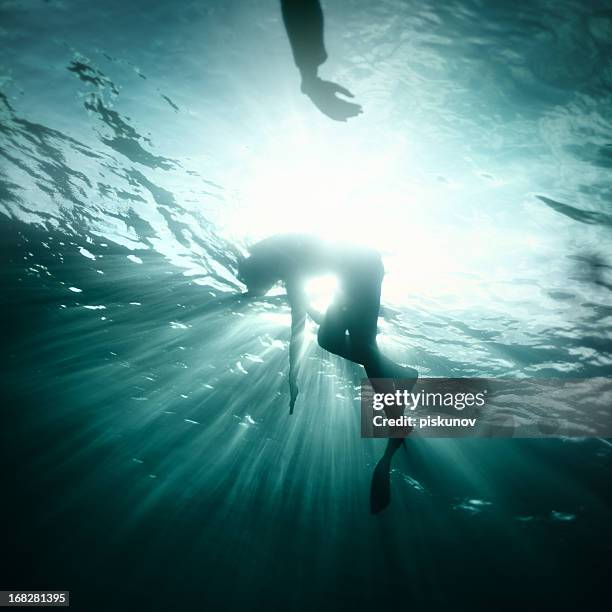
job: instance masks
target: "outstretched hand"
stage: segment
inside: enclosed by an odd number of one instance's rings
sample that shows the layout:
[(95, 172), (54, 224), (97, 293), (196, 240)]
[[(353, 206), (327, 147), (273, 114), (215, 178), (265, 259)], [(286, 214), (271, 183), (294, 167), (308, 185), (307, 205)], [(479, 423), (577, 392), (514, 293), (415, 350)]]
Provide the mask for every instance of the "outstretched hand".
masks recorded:
[(303, 80), (301, 89), (304, 94), (308, 96), (318, 109), (333, 120), (340, 121), (345, 121), (362, 113), (362, 108), (359, 104), (351, 102), (337, 96), (337, 93), (353, 99), (353, 94), (347, 89), (339, 84), (316, 77)]

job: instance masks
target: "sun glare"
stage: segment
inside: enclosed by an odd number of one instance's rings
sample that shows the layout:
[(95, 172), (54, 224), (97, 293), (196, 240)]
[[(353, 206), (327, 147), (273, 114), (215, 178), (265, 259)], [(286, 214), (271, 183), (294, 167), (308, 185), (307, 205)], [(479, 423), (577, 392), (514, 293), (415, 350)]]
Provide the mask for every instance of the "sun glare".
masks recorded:
[(387, 133), (378, 147), (372, 148), (366, 131), (356, 131), (340, 139), (330, 133), (300, 128), (299, 123), (279, 133), (251, 153), (246, 165), (247, 173), (236, 178), (237, 193), (227, 212), (226, 225), (232, 227), (235, 238), (248, 244), (278, 233), (297, 232), (313, 234), (338, 242), (345, 242), (374, 248), (382, 254), (387, 272), (383, 292), (385, 300), (398, 304), (405, 303), (407, 294), (433, 297), (450, 293), (457, 295), (466, 292), (464, 272), (473, 267), (471, 260), (484, 245), (478, 236), (470, 235), (465, 221), (455, 219), (458, 202), (467, 197), (472, 184), (455, 182), (451, 185), (440, 181), (423, 168), (405, 137)]
[(332, 275), (326, 275), (311, 279), (306, 285), (305, 290), (310, 303), (315, 310), (319, 312), (324, 313), (332, 302), (338, 285), (338, 281), (336, 277)]

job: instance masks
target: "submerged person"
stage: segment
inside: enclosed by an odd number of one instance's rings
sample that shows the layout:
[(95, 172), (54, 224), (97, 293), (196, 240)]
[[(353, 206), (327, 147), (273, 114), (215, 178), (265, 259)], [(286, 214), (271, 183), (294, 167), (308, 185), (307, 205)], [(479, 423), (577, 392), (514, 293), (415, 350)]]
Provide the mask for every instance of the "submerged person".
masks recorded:
[(295, 63), (301, 74), (301, 91), (308, 96), (318, 109), (332, 119), (339, 121), (345, 121), (349, 118), (359, 115), (362, 111), (361, 106), (357, 104), (338, 97), (339, 94), (352, 98), (353, 94), (347, 89), (339, 84), (321, 79), (318, 75), (318, 69), (328, 58), (324, 43), (324, 19), (319, 0), (281, 0), (281, 5), (284, 24), (290, 42)]
[[(273, 236), (250, 247), (250, 257), (239, 261), (239, 277), (247, 287), (249, 296), (263, 296), (278, 282), (284, 283), (291, 310), (291, 336), (289, 357), (290, 412), (292, 412), (298, 395), (299, 358), (307, 314), (319, 325), (317, 337), (319, 346), (325, 350), (363, 366), (369, 379), (401, 379), (416, 382), (418, 374), (416, 370), (398, 365), (380, 352), (377, 342), (377, 324), (380, 308), (381, 287), (384, 274), (382, 260), (377, 252), (366, 248), (333, 244), (313, 236), (290, 234)], [(376, 468), (372, 486), (372, 511), (378, 511), (389, 503), (389, 472), (392, 456), (402, 443), (403, 438), (390, 438), (386, 450)], [(324, 315), (311, 308), (305, 292), (305, 283), (309, 278), (333, 273), (338, 279), (339, 286), (334, 299)]]

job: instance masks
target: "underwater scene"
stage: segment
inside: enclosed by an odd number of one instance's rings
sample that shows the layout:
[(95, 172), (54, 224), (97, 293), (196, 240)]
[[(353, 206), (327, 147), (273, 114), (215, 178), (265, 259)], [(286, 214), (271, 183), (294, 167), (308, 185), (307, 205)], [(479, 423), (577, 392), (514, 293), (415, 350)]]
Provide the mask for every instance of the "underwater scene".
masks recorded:
[[(547, 438), (407, 437), (386, 464), (388, 499), (372, 504), (373, 476), (390, 442), (361, 437), (360, 394), (365, 373), (413, 372), (421, 378), (611, 379), (612, 373), (612, 4), (609, 0), (252, 0), (0, 0), (0, 227), (2, 318), (2, 403), (0, 414), (2, 555), (0, 590), (68, 591), (75, 610), (406, 610), (589, 609), (606, 605), (612, 550), (612, 441), (604, 435)], [(343, 281), (349, 312), (334, 337), (322, 334)], [(302, 312), (300, 369), (294, 378), (296, 311), (301, 295), (316, 312)], [(292, 293), (288, 264), (324, 271)], [(265, 266), (252, 270), (259, 244), (282, 235), (282, 248), (266, 252)], [(358, 245), (358, 250), (306, 249), (307, 245)], [(516, 406), (514, 418), (529, 418), (529, 406)], [(593, 399), (608, 410), (610, 394)]]

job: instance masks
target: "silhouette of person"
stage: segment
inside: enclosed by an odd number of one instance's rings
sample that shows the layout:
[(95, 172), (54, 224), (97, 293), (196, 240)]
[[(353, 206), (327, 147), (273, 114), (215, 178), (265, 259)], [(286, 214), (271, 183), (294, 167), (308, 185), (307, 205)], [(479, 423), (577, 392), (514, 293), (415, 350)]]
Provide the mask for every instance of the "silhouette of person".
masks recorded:
[(328, 56), (324, 44), (324, 19), (319, 0), (281, 0), (281, 5), (284, 24), (291, 46), (295, 63), (301, 73), (301, 91), (308, 96), (318, 109), (332, 119), (339, 121), (345, 121), (349, 118), (359, 115), (362, 111), (360, 105), (338, 97), (339, 94), (352, 98), (353, 94), (347, 89), (339, 84), (321, 79), (318, 75), (318, 67), (325, 62)]
[[(333, 244), (313, 236), (296, 234), (275, 235), (250, 247), (250, 257), (238, 261), (238, 277), (247, 287), (249, 296), (263, 296), (278, 282), (284, 283), (291, 310), (291, 335), (289, 358), (290, 412), (293, 412), (298, 393), (299, 356), (301, 352), (306, 316), (310, 316), (319, 326), (317, 340), (322, 349), (363, 366), (369, 379), (410, 379), (410, 389), (418, 377), (417, 371), (397, 364), (382, 354), (377, 345), (377, 325), (384, 268), (379, 254), (375, 251), (360, 247)], [(375, 469), (371, 495), (371, 508), (375, 512), (383, 508), (390, 502), (389, 472), (392, 456), (403, 442), (403, 438), (389, 438), (385, 453)], [(305, 293), (304, 284), (309, 278), (332, 273), (338, 277), (339, 286), (332, 303), (323, 315), (312, 308)], [(377, 390), (390, 391), (389, 387), (377, 389), (376, 384), (386, 385), (384, 381), (372, 383)], [(398, 417), (397, 409), (389, 409), (388, 417)]]

